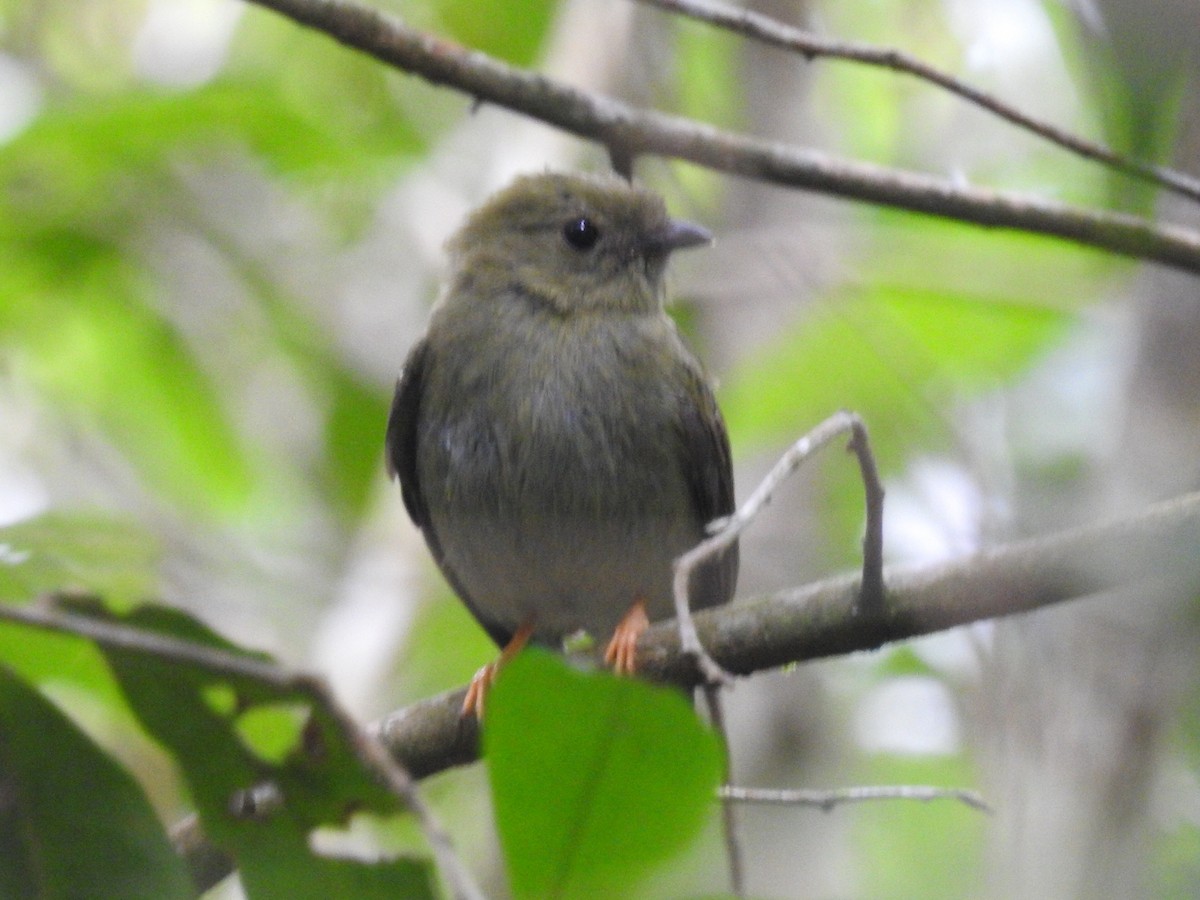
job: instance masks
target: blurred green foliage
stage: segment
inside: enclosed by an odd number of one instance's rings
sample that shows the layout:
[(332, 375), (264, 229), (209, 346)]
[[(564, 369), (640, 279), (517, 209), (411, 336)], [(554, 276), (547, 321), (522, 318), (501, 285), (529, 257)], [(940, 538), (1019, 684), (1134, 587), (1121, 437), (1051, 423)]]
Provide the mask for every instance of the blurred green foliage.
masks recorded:
[[(390, 70), (259, 7), (242, 9), (215, 79), (190, 87), (166, 87), (136, 73), (129, 50), (151, 3), (0, 2), (0, 47), (37, 77), (43, 99), (30, 123), (0, 145), (0, 400), (31, 394), (44, 415), (36, 423), (65, 433), (38, 438), (86, 467), (88, 439), (111, 449), (140, 492), (123, 510), (99, 510), (62, 487), (45, 515), (0, 529), (0, 601), (15, 604), (63, 587), (98, 592), (118, 611), (163, 592), (168, 543), (184, 558), (216, 533), (236, 542), (269, 535), (245, 555), (285, 570), (315, 553), (300, 533), (341, 566), (372, 522), (390, 384), (346, 350), (309, 298), (205, 219), (185, 174), (194, 169), (251, 173), (302, 207), (337, 251), (351, 246), (395, 210), (386, 205), (407, 173), (443, 158), (470, 101)], [(838, 408), (852, 408), (867, 420), (886, 477), (898, 477), (921, 456), (956, 453), (956, 406), (1009, 386), (1050, 350), (1132, 266), (1042, 239), (998, 234), (887, 211), (855, 211), (853, 226), (865, 247), (854, 272), (790, 312), (767, 340), (723, 375), (722, 403), (739, 456), (773, 452)], [(531, 659), (496, 688), (492, 780), (512, 888), (520, 895), (537, 896), (555, 871), (583, 892), (623, 872), (648, 870), (685, 844), (714, 809), (705, 801), (719, 757), (713, 740), (674, 698), (566, 673)], [(74, 818), (143, 833), (156, 897), (179, 887), (141, 790), (83, 733), (104, 732), (119, 746), (140, 726), (168, 746), (190, 787), (143, 786), (167, 818), (192, 802), (215, 824), (232, 787), (291, 764), (305, 701), (218, 683), (161, 664), (102, 655), (85, 641), (2, 624), (0, 738), (4, 777), (36, 788), (38, 742), (9, 743), (14, 715), (54, 746), (45, 771), (76, 765), (95, 772), (95, 788), (71, 788), (58, 802), (63, 819), (37, 831), (53, 842)], [(916, 167), (959, 127), (956, 102), (887, 73), (794, 60), (811, 71), (805, 108), (821, 125), (812, 139), (859, 159)], [(975, 812), (946, 802), (856, 809), (850, 839), (863, 896), (969, 896), (977, 890), (986, 823)], [(256, 356), (292, 373), (316, 418), (314, 448), (247, 415), (236, 400), (242, 374), (225, 371), (226, 348), (208, 346), (186, 325), (192, 313), (167, 303), (170, 277), (191, 278), (185, 262), (156, 255), (150, 238), (175, 229), (220, 254), (256, 326), (230, 326)], [(1135, 73), (1100, 42), (1084, 42), (1061, 4), (1046, 3), (1060, 53), (1082, 86), (1079, 121), (1097, 120), (1117, 147), (1157, 159), (1172, 145), (1183, 75), (1172, 58)], [(670, 110), (729, 128), (749, 127), (745, 43), (694, 23), (668, 23), (651, 70), (666, 78), (651, 94)], [(463, 44), (536, 68), (563, 6), (543, 0), (482, 5), (466, 0), (396, 0), (386, 8)], [(492, 647), (445, 590), (416, 612), (391, 700), (411, 701), (465, 679)], [(829, 32), (899, 46), (958, 71), (966, 51), (938, 6), (885, 0), (867, 5), (820, 3)], [(981, 162), (998, 186), (1016, 185), (1080, 202), (1146, 209), (1154, 196), (1056, 153), (1038, 151)], [(430, 892), (424, 862), (381, 874), (321, 861), (281, 874), (252, 866), (247, 886), (275, 896), (369, 896), (394, 875)], [(821, 523), (833, 567), (853, 564), (861, 516), (861, 487), (848, 460), (825, 465)], [(308, 861), (307, 830), (314, 822), (345, 818), (349, 781), (381, 808), (387, 806), (351, 765), (330, 776), (335, 787), (255, 850)], [(846, 779), (970, 784), (973, 775), (965, 752), (920, 760), (846, 758)], [(726, 179), (672, 165), (671, 201), (718, 216)], [(1179, 897), (1195, 877), (1195, 829), (1180, 827), (1161, 846), (1163, 881)], [(541, 717), (569, 725), (576, 758), (527, 766), (530, 722)], [(572, 765), (594, 761), (606, 784), (624, 791), (556, 807), (550, 776), (578, 784)], [(859, 687), (917, 670), (937, 676), (915, 653), (902, 651), (859, 673)], [(636, 800), (656, 807), (633, 815), (637, 847), (554, 840), (568, 834), (611, 839)], [(446, 781), (429, 790), (464, 831), (479, 817)], [(29, 857), (0, 829), (0, 894)], [(83, 697), (80, 732), (26, 685), (53, 696)], [(232, 649), (198, 626), (158, 619), (147, 625)], [(43, 851), (101, 865), (126, 862), (47, 843)], [(1191, 722), (1178, 738), (1182, 757), (1195, 761), (1200, 738)], [(618, 730), (580, 705), (627, 714)], [(228, 574), (236, 562), (219, 550), (209, 578)], [(230, 840), (253, 843), (247, 823), (235, 824)], [(541, 832), (521, 834), (536, 811)]]
[(432, 4), (437, 22), (451, 35), (465, 45), (515, 64), (526, 66), (534, 63), (557, 6), (552, 0), (515, 0), (490, 7), (486, 15), (482, 15), (478, 4), (470, 0), (442, 0)]
[[(1122, 40), (1094, 40), (1095, 22), (1084, 25), (1062, 5), (1044, 1), (1043, 8), (1058, 37), (1065, 58), (1081, 88), (1092, 100), (1087, 109), (1099, 118), (1105, 143), (1116, 151), (1142, 161), (1168, 164), (1178, 135), (1181, 102), (1189, 86), (1193, 64), (1183, 35), (1169, 36), (1155, 44), (1145, 43), (1136, 29), (1121, 28)], [(1107, 200), (1113, 207), (1148, 214), (1152, 211), (1157, 193), (1147, 185), (1116, 173), (1107, 173)], [(1113, 10), (1119, 20), (1123, 14), (1119, 8)], [(1145, 30), (1146, 39), (1153, 32)]]
[[(919, 896), (933, 900), (978, 896), (981, 892), (981, 850), (988, 825), (987, 815), (953, 799), (942, 799), (922, 803), (902, 801), (858, 805), (853, 812), (855, 831), (862, 837), (864, 894), (884, 900)], [(864, 782), (875, 784), (928, 784), (954, 788), (973, 781), (970, 767), (956, 756), (907, 757), (898, 755), (880, 754), (868, 760), (862, 775)], [(938, 872), (938, 878), (929, 877), (930, 870)]]
[(88, 590), (103, 595), (115, 604), (128, 604), (151, 596), (156, 589), (161, 550), (153, 534), (135, 519), (102, 514), (97, 511), (75, 511), (70, 513), (53, 512), (0, 529), (0, 600), (9, 601), (61, 590)]

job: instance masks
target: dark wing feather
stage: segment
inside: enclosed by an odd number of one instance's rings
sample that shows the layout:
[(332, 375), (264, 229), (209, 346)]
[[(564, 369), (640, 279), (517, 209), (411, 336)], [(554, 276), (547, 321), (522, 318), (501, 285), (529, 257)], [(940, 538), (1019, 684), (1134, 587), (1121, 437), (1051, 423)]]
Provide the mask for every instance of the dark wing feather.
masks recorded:
[[(689, 487), (698, 525), (703, 536), (705, 526), (713, 520), (732, 514), (735, 508), (733, 473), (730, 444), (723, 419), (711, 389), (701, 374), (693, 369), (690, 373), (688, 394), (681, 414), (684, 475)], [(698, 609), (725, 603), (732, 597), (736, 583), (739, 565), (739, 546), (735, 543), (716, 559), (699, 567), (693, 576), (692, 607)]]
[(428, 344), (422, 339), (410, 351), (397, 383), (387, 425), (385, 443), (385, 462), (390, 475), (399, 479), (404, 504), (413, 522), (420, 528), (433, 557), (449, 584), (494, 641), (501, 647), (507, 645), (513, 633), (483, 614), (479, 605), (474, 602), (445, 558), (439, 538), (434, 528), (419, 480), (417, 458), (420, 410), (424, 379), (429, 361)]
[(422, 529), (428, 528), (430, 521), (428, 511), (420, 490), (417, 467), (417, 445), (418, 425), (428, 346), (423, 338), (410, 350), (397, 383), (387, 424), (385, 444), (385, 461), (389, 475), (399, 479), (404, 504), (413, 522)]

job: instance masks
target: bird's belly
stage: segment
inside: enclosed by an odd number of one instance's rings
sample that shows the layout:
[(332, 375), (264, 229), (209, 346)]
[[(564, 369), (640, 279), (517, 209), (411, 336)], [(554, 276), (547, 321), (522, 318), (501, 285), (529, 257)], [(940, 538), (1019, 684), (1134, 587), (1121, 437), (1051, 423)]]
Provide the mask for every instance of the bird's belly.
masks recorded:
[(443, 541), (444, 560), (483, 618), (509, 632), (533, 618), (536, 639), (555, 646), (568, 635), (584, 629), (598, 641), (606, 640), (634, 601), (643, 600), (652, 621), (672, 615), (672, 560), (698, 540), (692, 528), (683, 526), (679, 517), (646, 516), (639, 519), (598, 521), (571, 515), (546, 514), (502, 519), (477, 512), (456, 518), (452, 529), (433, 523), (440, 534), (454, 536)]
[[(672, 561), (702, 537), (683, 472), (674, 424), (660, 413), (666, 402), (650, 402), (625, 381), (611, 384), (599, 375), (558, 366), (561, 377), (509, 384), (504, 396), (520, 398), (493, 408), (482, 405), (439, 420), (428, 419), (420, 475), (444, 569), (489, 631), (510, 634), (532, 617), (536, 638), (550, 645), (581, 629), (604, 642), (634, 601), (644, 601), (651, 619), (667, 618), (672, 612)], [(480, 389), (463, 395), (481, 397)]]

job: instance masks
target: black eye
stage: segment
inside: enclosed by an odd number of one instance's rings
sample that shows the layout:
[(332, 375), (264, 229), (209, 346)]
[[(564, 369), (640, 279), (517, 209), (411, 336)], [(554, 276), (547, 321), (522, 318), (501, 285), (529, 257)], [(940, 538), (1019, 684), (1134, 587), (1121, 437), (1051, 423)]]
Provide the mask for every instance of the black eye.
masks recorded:
[(599, 229), (586, 217), (570, 220), (563, 228), (563, 237), (572, 248), (582, 251), (590, 250), (597, 242), (600, 236)]

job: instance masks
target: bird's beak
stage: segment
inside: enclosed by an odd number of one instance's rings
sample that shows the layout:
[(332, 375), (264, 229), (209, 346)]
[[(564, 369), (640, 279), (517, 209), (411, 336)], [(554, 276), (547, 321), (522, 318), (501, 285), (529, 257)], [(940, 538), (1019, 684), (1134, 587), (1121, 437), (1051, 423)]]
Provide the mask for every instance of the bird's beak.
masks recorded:
[(713, 240), (712, 234), (706, 229), (698, 225), (683, 220), (668, 220), (664, 225), (647, 235), (646, 245), (649, 250), (665, 254), (679, 249), (710, 244)]

